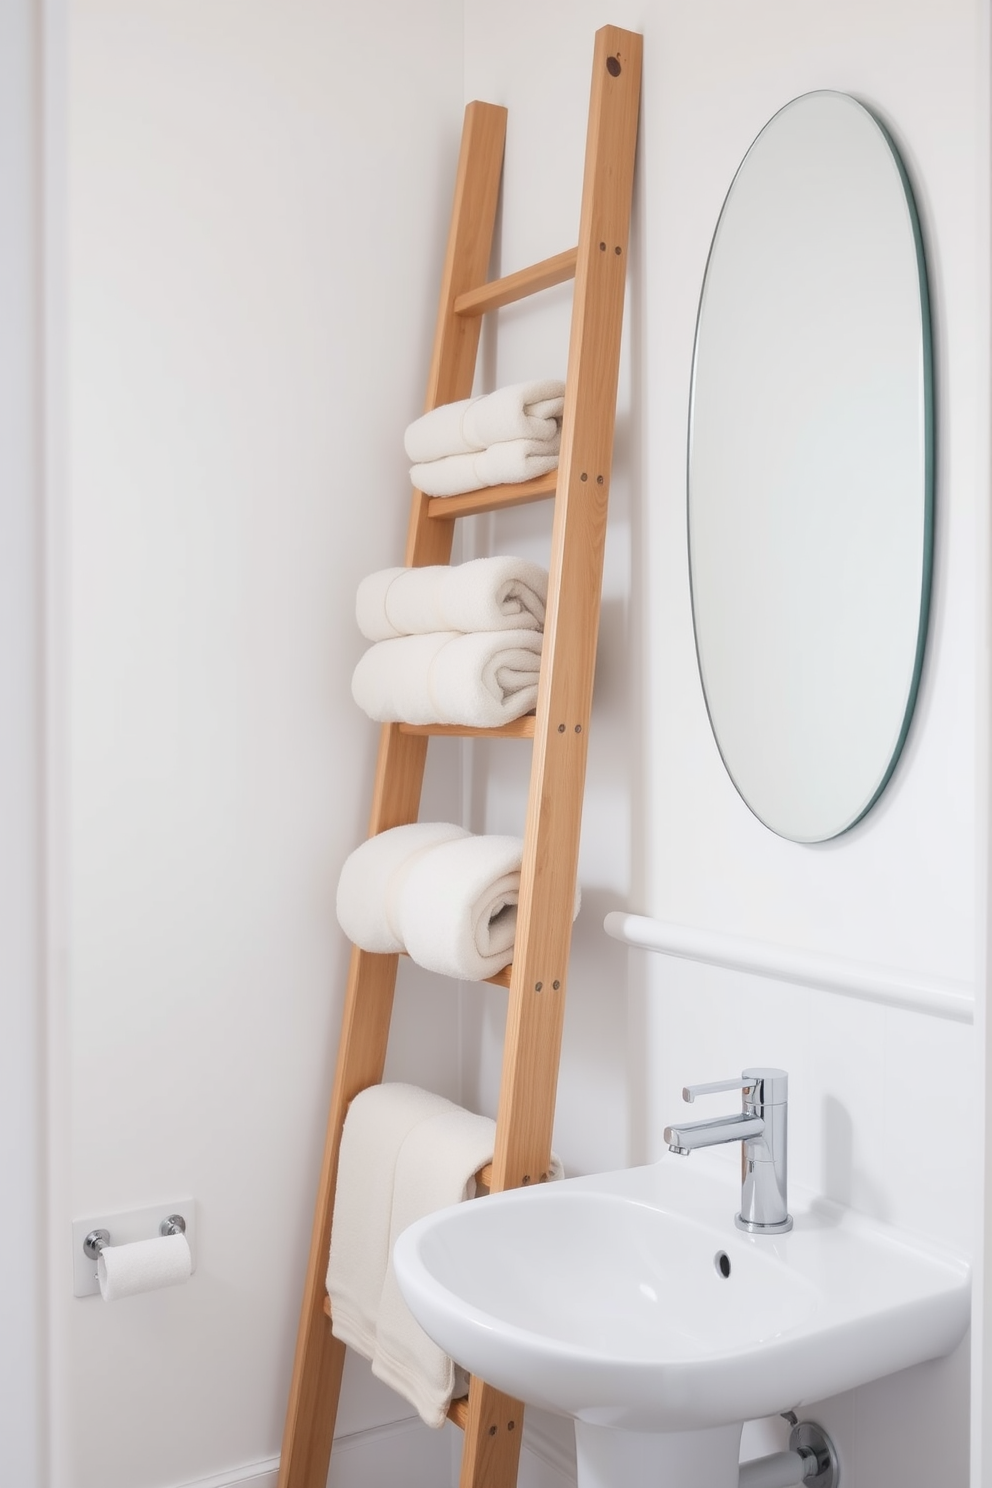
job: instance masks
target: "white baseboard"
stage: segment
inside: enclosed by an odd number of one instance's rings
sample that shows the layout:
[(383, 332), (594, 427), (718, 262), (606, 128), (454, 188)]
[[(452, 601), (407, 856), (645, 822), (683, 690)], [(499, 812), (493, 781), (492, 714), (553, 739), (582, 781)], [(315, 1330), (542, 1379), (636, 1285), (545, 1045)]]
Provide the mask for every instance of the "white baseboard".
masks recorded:
[[(458, 1429), (447, 1425), (439, 1431), (430, 1429), (415, 1417), (335, 1438), (333, 1452), (332, 1488), (385, 1488), (393, 1483), (407, 1488), (448, 1488), (458, 1477), (452, 1478), (452, 1464), (456, 1459), (451, 1435)], [(273, 1457), (180, 1485), (176, 1488), (276, 1488), (280, 1458)]]
[(574, 1488), (576, 1477), (574, 1429), (571, 1420), (529, 1407), (525, 1415), (518, 1488)]
[[(434, 1431), (413, 1417), (335, 1438), (333, 1453), (332, 1488), (405, 1488), (456, 1488), (461, 1455), (462, 1431), (451, 1425)], [(571, 1422), (531, 1409), (525, 1418), (518, 1488), (575, 1488), (574, 1439)], [(279, 1464), (276, 1456), (179, 1485), (175, 1488), (276, 1488)]]
[(274, 1457), (184, 1484), (180, 1488), (276, 1488), (279, 1464), (279, 1457)]
[(418, 1418), (414, 1417), (335, 1439), (332, 1460), (331, 1488), (390, 1488), (393, 1484), (406, 1488), (448, 1488), (458, 1477), (452, 1477), (452, 1465), (460, 1448), (461, 1431), (449, 1424), (438, 1430), (425, 1426)]

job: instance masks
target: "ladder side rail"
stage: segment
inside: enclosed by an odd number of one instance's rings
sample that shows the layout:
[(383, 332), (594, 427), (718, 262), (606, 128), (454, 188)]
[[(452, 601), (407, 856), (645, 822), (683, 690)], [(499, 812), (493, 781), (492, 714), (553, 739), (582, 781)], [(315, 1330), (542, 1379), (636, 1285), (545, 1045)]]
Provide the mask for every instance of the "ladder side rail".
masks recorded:
[(373, 956), (352, 947), (347, 996), (314, 1218), (314, 1229), (304, 1286), (304, 1297), (280, 1463), (279, 1488), (325, 1488), (345, 1358), (345, 1345), (332, 1335), (326, 1291), (331, 1215), (340, 1147), (340, 1135), (348, 1105), (359, 1091), (381, 1078), (383, 1050), (388, 1036), (398, 956)]
[[(439, 311), (425, 401), (425, 411), (471, 396), (482, 326), (481, 318), (461, 316), (454, 310), (457, 298), (485, 281), (491, 259), (505, 141), (507, 109), (475, 100), (466, 106), (449, 235), (439, 297)], [(417, 490), (413, 491), (404, 564), (409, 567), (449, 562), (454, 530), (453, 520), (434, 523), (427, 522), (429, 497)]]
[(466, 106), (448, 241), (439, 296), (439, 311), (425, 401), (425, 412), (472, 394), (481, 325), (472, 317), (460, 317), (454, 309), (457, 298), (485, 281), (491, 258), (505, 141), (507, 110), (501, 106), (473, 100)]
[[(341, 1132), (348, 1104), (359, 1091), (382, 1080), (399, 957), (373, 955), (353, 947), (320, 1177), (280, 1462), (278, 1488), (325, 1488), (346, 1348), (333, 1334), (324, 1308), (326, 1271)], [(455, 297), (485, 278), (491, 256), (506, 126), (506, 109), (476, 101), (466, 108), (426, 400), (426, 409), (470, 395), (482, 321), (454, 315)], [(397, 725), (384, 725), (380, 733), (369, 835), (417, 819), (428, 738), (401, 734)], [(411, 504), (406, 563), (444, 563), (450, 556), (453, 522), (426, 522), (426, 497), (415, 490)]]
[(549, 587), (507, 1031), (498, 1118), (495, 1183), (500, 1189), (538, 1180), (548, 1166), (567, 973), (599, 619), (619, 363), (640, 84), (641, 36), (606, 26), (597, 32), (557, 499), (555, 505)]
[[(493, 1179), (493, 1191), (540, 1180), (549, 1163), (561, 1039), (600, 602), (640, 87), (642, 39), (637, 35), (608, 26), (597, 31), (557, 494), (555, 507), (547, 617), (499, 1105)], [(470, 1385), (460, 1488), (513, 1488), (518, 1466), (523, 1407), (474, 1376)]]

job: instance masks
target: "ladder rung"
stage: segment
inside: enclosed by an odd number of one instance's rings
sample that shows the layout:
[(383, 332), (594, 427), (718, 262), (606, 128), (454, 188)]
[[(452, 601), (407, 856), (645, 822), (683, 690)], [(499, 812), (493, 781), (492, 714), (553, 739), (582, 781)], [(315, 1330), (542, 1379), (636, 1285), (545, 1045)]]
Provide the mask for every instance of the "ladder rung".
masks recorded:
[(451, 1401), (447, 1414), (447, 1419), (464, 1431), (467, 1425), (468, 1413), (468, 1397), (464, 1396)]
[[(486, 1164), (474, 1174), (477, 1185), (491, 1191), (493, 1182), (494, 1164), (491, 1162)], [(541, 1183), (551, 1180), (551, 1169), (541, 1175)]]
[(425, 725), (399, 724), (399, 731), (405, 734), (433, 736), (445, 736), (530, 739), (534, 738), (536, 718), (534, 714), (529, 714), (496, 728), (433, 724)]
[(456, 315), (475, 316), (494, 310), (571, 279), (575, 276), (578, 249), (576, 247), (457, 296), (453, 307)]
[(453, 496), (429, 498), (427, 502), (427, 516), (436, 520), (451, 520), (460, 517), (543, 500), (555, 496), (558, 472), (556, 468), (546, 474), (525, 482), (487, 487)]

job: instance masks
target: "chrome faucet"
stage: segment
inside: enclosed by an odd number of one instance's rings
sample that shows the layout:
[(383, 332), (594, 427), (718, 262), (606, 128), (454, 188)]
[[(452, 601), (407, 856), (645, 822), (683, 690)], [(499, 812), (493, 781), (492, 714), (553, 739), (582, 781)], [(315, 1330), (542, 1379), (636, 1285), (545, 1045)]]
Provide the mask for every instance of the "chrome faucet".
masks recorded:
[(737, 1141), (743, 1142), (741, 1210), (734, 1220), (738, 1228), (754, 1234), (780, 1234), (791, 1230), (794, 1224), (787, 1207), (787, 1146), (788, 1074), (779, 1068), (750, 1067), (737, 1079), (684, 1087), (683, 1099), (691, 1104), (699, 1095), (742, 1089), (742, 1113), (666, 1127), (663, 1135), (672, 1152), (685, 1156), (695, 1149)]

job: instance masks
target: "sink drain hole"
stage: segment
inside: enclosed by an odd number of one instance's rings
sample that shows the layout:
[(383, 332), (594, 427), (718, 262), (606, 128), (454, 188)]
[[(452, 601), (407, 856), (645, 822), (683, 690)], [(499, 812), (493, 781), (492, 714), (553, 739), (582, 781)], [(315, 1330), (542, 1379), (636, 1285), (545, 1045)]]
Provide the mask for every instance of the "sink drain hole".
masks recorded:
[(729, 1278), (731, 1271), (731, 1262), (729, 1257), (724, 1251), (720, 1251), (715, 1255), (714, 1262), (717, 1270), (723, 1278)]

